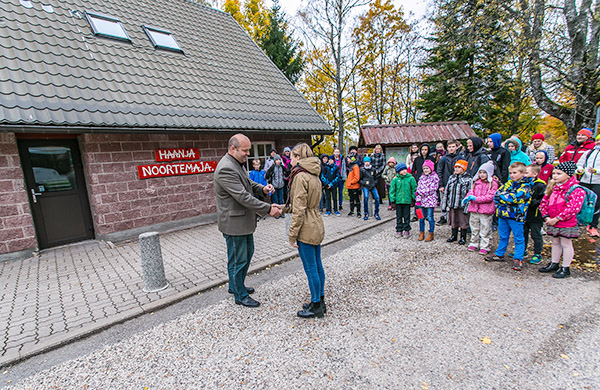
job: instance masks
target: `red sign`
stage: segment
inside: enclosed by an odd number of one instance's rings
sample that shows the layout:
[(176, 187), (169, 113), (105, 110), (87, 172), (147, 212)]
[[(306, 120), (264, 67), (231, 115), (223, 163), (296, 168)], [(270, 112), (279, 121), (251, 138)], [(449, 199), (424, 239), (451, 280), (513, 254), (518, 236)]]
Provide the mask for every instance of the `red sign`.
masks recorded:
[(214, 172), (218, 162), (216, 161), (200, 161), (198, 162), (191, 162), (168, 164), (155, 164), (138, 166), (138, 175), (140, 179), (144, 179), (151, 178), (171, 176), (186, 175), (206, 173)]
[(174, 149), (155, 149), (155, 158), (157, 162), (169, 161), (182, 160), (196, 160), (200, 158), (200, 153), (198, 148), (178, 148)]

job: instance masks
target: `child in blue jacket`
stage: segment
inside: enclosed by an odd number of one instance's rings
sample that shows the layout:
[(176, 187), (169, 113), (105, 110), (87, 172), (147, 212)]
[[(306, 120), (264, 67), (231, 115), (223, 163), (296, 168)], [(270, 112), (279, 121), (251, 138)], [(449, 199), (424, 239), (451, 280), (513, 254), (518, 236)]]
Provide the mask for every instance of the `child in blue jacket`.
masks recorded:
[(338, 209), (338, 184), (340, 180), (340, 173), (338, 167), (337, 167), (333, 158), (328, 158), (327, 163), (322, 166), (321, 177), (321, 181), (323, 185), (325, 200), (326, 216), (331, 215), (333, 204), (333, 211), (336, 216), (340, 216)]

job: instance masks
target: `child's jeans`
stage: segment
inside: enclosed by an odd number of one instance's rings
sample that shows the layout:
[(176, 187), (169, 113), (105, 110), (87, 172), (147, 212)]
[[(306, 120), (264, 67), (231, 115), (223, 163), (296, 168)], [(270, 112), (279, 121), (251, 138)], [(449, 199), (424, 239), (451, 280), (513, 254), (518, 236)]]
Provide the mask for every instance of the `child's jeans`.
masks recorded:
[(492, 226), (493, 214), (484, 214), (471, 212), (469, 222), (471, 230), (471, 237), (469, 247), (473, 247), (489, 251), (492, 237)]
[(331, 212), (333, 207), (333, 212), (338, 212), (338, 198), (337, 200), (338, 191), (337, 186), (335, 187), (330, 188), (326, 188), (324, 189), (325, 201), (325, 205), (327, 212)]
[(529, 240), (529, 236), (531, 233), (531, 237), (534, 243), (534, 254), (541, 254), (543, 247), (543, 239), (541, 231), (542, 229), (542, 222), (524, 222), (524, 247), (526, 251), (528, 244)]
[(419, 223), (420, 231), (423, 232), (425, 231), (425, 221), (426, 219), (429, 223), (429, 233), (433, 233), (434, 231), (435, 226), (434, 215), (434, 208), (432, 207), (420, 207), (424, 215), (424, 218), (419, 220)]
[(368, 214), (369, 206), (368, 208), (369, 202), (369, 193), (371, 193), (373, 197), (374, 201), (374, 215), (378, 215), (379, 213), (379, 208), (380, 198), (377, 191), (376, 187), (369, 189), (365, 187), (362, 188), (363, 194), (363, 201), (364, 215), (367, 216)]
[(396, 204), (396, 232), (411, 231), (410, 220), (410, 212), (411, 204)]
[(354, 209), (356, 209), (356, 212), (359, 213), (361, 212), (360, 201), (360, 189), (348, 189), (349, 198), (350, 206), (350, 212), (354, 212)]
[(511, 231), (512, 231), (515, 245), (515, 250), (514, 259), (523, 261), (525, 248), (524, 241), (524, 222), (517, 222), (516, 220), (504, 218), (498, 218), (498, 231), (500, 239), (498, 246), (495, 252), (495, 255), (501, 257), (505, 255), (509, 240)]
[(284, 191), (283, 187), (281, 188), (275, 188), (274, 192), (271, 196), (272, 202), (274, 204), (282, 204), (284, 203), (283, 199), (284, 195)]

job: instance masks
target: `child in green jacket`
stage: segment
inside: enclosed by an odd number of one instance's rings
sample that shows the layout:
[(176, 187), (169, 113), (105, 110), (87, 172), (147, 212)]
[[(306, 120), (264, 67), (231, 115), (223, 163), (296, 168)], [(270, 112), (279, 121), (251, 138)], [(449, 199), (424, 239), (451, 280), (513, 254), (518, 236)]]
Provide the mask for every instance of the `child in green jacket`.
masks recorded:
[(396, 231), (398, 236), (410, 237), (410, 211), (411, 203), (415, 200), (417, 184), (413, 176), (407, 172), (407, 166), (403, 163), (398, 163), (395, 168), (397, 173), (396, 177), (391, 181), (389, 193), (391, 203), (396, 205)]

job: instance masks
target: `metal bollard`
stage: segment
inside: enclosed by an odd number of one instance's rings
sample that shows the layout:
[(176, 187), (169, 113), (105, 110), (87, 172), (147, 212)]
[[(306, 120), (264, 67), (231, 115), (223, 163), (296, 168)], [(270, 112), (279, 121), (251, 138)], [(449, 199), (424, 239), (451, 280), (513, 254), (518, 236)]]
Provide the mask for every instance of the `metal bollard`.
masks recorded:
[(158, 232), (147, 232), (139, 235), (139, 240), (141, 253), (142, 271), (144, 283), (143, 291), (148, 293), (160, 291), (167, 288), (169, 284), (165, 276), (162, 256)]

